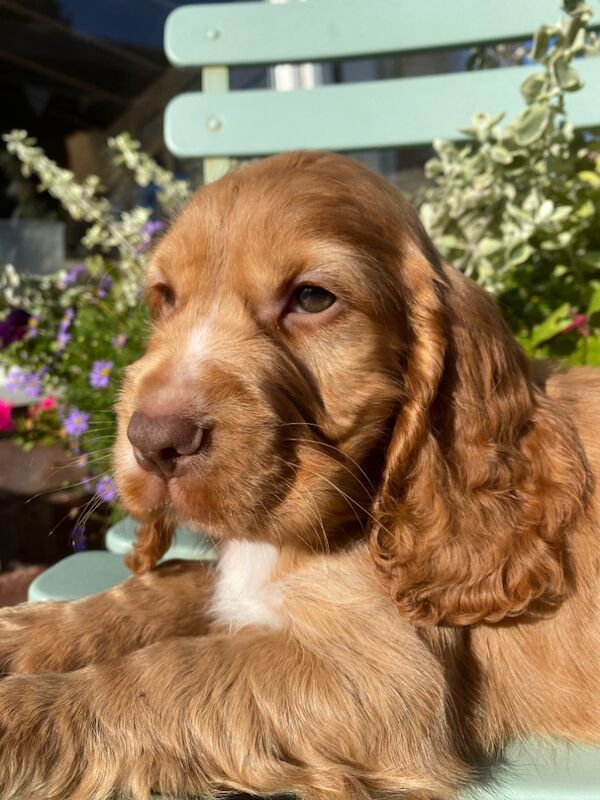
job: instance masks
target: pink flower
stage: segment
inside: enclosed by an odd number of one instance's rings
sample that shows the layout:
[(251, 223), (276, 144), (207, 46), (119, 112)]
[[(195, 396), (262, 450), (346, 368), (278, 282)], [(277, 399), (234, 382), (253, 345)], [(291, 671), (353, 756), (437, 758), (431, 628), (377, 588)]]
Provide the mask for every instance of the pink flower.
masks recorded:
[(43, 398), (37, 406), (40, 411), (54, 409), (56, 406), (56, 398), (53, 396), (48, 396)]
[(55, 409), (57, 404), (56, 398), (53, 396), (47, 396), (42, 399), (39, 403), (32, 407), (29, 412), (31, 416), (36, 416), (40, 413), (45, 411), (49, 411)]
[(13, 405), (0, 399), (0, 431), (7, 431), (12, 429), (13, 424), (12, 415), (12, 411)]
[(124, 347), (127, 342), (127, 334), (121, 333), (111, 339), (112, 344), (116, 347), (120, 348)]
[(563, 335), (576, 330), (579, 330), (583, 336), (589, 335), (589, 330), (587, 329), (588, 317), (584, 314), (578, 314), (572, 317), (572, 321), (563, 328), (557, 335)]
[(552, 336), (538, 343), (538, 347), (549, 344), (555, 341), (560, 337), (566, 334), (576, 331), (585, 338), (590, 335), (590, 330), (588, 324), (588, 316), (584, 314), (577, 314), (573, 312), (571, 314), (571, 321), (566, 324), (565, 326)]

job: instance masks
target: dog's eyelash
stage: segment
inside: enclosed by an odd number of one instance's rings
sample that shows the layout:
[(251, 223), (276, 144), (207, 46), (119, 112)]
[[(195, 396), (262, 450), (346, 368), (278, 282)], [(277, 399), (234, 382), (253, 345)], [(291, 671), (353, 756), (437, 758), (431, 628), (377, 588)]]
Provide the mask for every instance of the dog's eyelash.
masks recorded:
[(321, 312), (332, 306), (337, 300), (336, 296), (328, 290), (313, 284), (305, 284), (297, 287), (293, 293), (290, 306), (291, 310), (298, 311), (305, 313), (316, 314)]
[(167, 313), (175, 307), (177, 302), (177, 297), (173, 288), (168, 284), (164, 282), (160, 282), (150, 286), (147, 291), (147, 299), (153, 315), (157, 315)]
[(176, 296), (174, 290), (167, 284), (158, 284), (155, 288), (161, 299), (164, 304), (168, 306), (174, 306), (176, 302)]

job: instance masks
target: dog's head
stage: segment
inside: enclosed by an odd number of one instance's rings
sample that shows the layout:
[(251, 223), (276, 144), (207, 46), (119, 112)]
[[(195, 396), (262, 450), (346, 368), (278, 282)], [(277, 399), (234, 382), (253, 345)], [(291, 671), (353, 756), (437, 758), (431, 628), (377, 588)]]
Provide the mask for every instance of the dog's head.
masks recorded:
[(415, 620), (463, 623), (520, 613), (535, 599), (557, 600), (564, 588), (562, 532), (583, 492), (585, 473), (570, 432), (552, 415), (492, 301), (473, 284), (444, 266), (410, 205), (384, 180), (348, 159), (331, 155), (302, 153), (273, 157), (234, 172), (197, 193), (153, 252), (147, 278), (147, 295), (154, 323), (146, 354), (129, 369), (119, 405), (119, 434), (114, 458), (121, 496), (130, 512), (146, 524), (133, 565), (145, 569), (165, 551), (176, 519), (197, 525), (218, 540), (242, 537), (322, 551), (368, 535), (374, 558), (402, 611)]

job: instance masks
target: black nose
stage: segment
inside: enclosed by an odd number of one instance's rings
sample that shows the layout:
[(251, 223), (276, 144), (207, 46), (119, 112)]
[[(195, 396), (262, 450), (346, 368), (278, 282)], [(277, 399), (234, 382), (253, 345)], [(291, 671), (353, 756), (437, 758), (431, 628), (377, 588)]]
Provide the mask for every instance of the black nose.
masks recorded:
[(164, 477), (169, 477), (182, 472), (190, 465), (190, 457), (199, 452), (203, 445), (205, 429), (189, 418), (173, 415), (149, 416), (137, 410), (132, 416), (127, 429), (127, 435), (132, 446), (136, 460), (143, 469), (155, 472)]

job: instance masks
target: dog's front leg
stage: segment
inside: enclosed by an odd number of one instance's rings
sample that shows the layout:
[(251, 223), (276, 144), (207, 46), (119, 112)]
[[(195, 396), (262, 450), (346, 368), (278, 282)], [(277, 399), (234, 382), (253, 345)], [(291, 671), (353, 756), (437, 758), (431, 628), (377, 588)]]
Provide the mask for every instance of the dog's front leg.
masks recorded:
[(27, 603), (0, 611), (0, 674), (40, 672), (63, 672), (120, 656), (147, 645), (171, 637), (204, 634), (208, 628), (208, 609), (214, 581), (212, 564), (207, 562), (169, 561), (141, 576), (135, 576), (116, 587), (81, 600), (60, 602)]
[[(122, 658), (69, 673), (11, 676), (0, 682), (0, 796), (5, 800), (103, 800), (113, 795), (148, 800), (153, 790), (173, 797), (199, 796), (223, 787), (260, 793), (296, 792), (303, 797), (336, 800), (373, 797), (453, 798), (456, 775), (450, 753), (441, 751), (436, 709), (432, 708), (430, 721), (419, 711), (412, 720), (412, 708), (377, 688), (377, 675), (369, 685), (359, 685), (365, 678), (353, 670), (350, 650), (346, 662), (337, 664), (306, 648), (285, 632), (247, 629), (237, 634), (184, 638), (150, 646)], [(423, 753), (431, 753), (431, 767), (423, 762)]]

